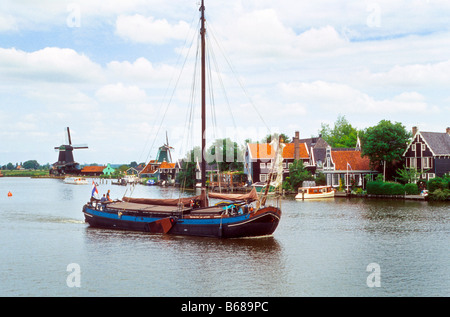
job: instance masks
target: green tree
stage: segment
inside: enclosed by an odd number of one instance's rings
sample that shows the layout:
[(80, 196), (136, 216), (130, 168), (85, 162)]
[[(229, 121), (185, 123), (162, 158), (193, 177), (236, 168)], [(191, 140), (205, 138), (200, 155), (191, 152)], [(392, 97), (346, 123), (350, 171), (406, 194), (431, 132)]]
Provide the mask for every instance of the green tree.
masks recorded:
[(138, 166), (138, 165), (136, 161), (132, 161), (129, 165), (130, 167), (134, 168)]
[(208, 150), (207, 154), (211, 155), (210, 157), (206, 157), (206, 161), (210, 163), (217, 163), (220, 171), (243, 171), (244, 166), (243, 159), (243, 151), (241, 147), (235, 142), (228, 138), (224, 139), (217, 139), (211, 146)]
[(415, 168), (406, 168), (404, 165), (403, 168), (397, 170), (396, 172), (398, 176), (397, 178), (399, 182), (403, 184), (410, 183), (415, 183), (419, 180), (421, 176), (421, 172)]
[[(287, 185), (290, 185), (291, 189), (296, 190), (301, 186), (303, 181), (309, 180), (313, 180), (314, 179), (311, 173), (305, 168), (302, 160), (294, 160), (293, 164), (289, 167), (289, 178), (286, 179)], [(285, 187), (287, 186), (282, 186)]]
[(339, 115), (334, 125), (333, 130), (328, 124), (322, 123), (319, 132), (324, 140), (333, 148), (352, 148), (356, 146), (358, 134), (358, 130), (351, 125), (344, 116)]
[[(291, 143), (291, 140), (288, 135), (284, 133), (279, 134), (277, 133), (272, 134), (268, 134), (265, 138), (263, 138), (261, 142), (264, 143), (271, 143), (273, 137), (280, 137), (283, 143)], [(249, 143), (248, 141), (247, 143)]]
[(392, 123), (388, 120), (382, 120), (375, 126), (367, 128), (361, 136), (362, 148), (362, 156), (368, 156), (371, 162), (372, 166), (383, 166), (383, 177), (385, 180), (386, 169), (392, 168), (396, 162), (402, 161), (402, 155), (404, 152), (411, 137), (411, 135), (400, 122)]
[(25, 161), (22, 166), (25, 169), (38, 169), (40, 165), (39, 164), (36, 160), (27, 160), (29, 161)]
[(197, 147), (187, 153), (186, 157), (182, 165), (182, 169), (180, 171), (177, 175), (176, 181), (181, 184), (182, 188), (195, 188), (196, 182), (196, 170), (197, 164), (196, 164), (198, 156), (195, 156), (200, 154), (200, 149)]

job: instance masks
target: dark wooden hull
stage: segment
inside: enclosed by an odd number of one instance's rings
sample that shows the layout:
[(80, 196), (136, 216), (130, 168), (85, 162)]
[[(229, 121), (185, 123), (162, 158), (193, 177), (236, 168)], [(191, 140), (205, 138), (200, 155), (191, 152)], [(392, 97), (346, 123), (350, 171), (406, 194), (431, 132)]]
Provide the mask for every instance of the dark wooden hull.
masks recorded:
[(83, 208), (85, 220), (90, 226), (104, 228), (155, 233), (162, 233), (174, 235), (202, 236), (207, 237), (229, 238), (250, 237), (270, 235), (274, 232), (278, 225), (281, 215), (281, 210), (274, 207), (266, 207), (261, 209), (254, 213), (225, 217), (194, 217), (186, 216), (180, 217), (176, 215), (168, 216), (163, 216), (147, 215), (128, 213), (127, 215), (116, 212), (97, 210), (86, 204)]

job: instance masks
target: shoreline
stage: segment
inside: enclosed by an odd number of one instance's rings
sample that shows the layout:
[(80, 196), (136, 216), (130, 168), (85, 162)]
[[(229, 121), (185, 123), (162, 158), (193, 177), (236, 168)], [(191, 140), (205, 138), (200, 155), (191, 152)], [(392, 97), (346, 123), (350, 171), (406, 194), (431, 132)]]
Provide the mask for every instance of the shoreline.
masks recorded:
[[(372, 195), (370, 194), (360, 195), (336, 191), (334, 198), (343, 198), (350, 199), (354, 198), (377, 199), (403, 200), (422, 201), (429, 201), (427, 198), (421, 195)], [(0, 178), (6, 177), (10, 177), (14, 178), (19, 177), (26, 177), (36, 179), (63, 179), (69, 175), (63, 176), (39, 175), (35, 175), (27, 173), (18, 173), (14, 175), (1, 175)], [(252, 187), (237, 187), (235, 188), (224, 188), (220, 191), (212, 189), (208, 190), (215, 193), (246, 193), (250, 191)], [(281, 196), (286, 197), (295, 197), (296, 193), (286, 192)], [(154, 185), (152, 186), (167, 187), (160, 185)], [(147, 185), (141, 184), (145, 186)]]

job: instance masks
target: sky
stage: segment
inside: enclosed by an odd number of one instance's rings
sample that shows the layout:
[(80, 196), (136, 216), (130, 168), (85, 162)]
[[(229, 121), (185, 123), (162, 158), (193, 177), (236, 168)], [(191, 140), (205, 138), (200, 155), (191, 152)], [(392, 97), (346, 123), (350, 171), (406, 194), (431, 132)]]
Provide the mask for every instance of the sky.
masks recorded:
[[(208, 115), (207, 144), (219, 137), (228, 137), (241, 143), (247, 138), (258, 142), (270, 132), (284, 133), (291, 136), (298, 130), (304, 138), (318, 135), (322, 123), (332, 125), (339, 116), (344, 116), (355, 128), (362, 129), (375, 125), (383, 119), (400, 122), (409, 130), (416, 125), (423, 131), (444, 132), (450, 123), (450, 2), (445, 0), (320, 0), (314, 1), (292, 0), (206, 0), (208, 62), (212, 86), (208, 86)], [(87, 144), (89, 149), (74, 150), (75, 160), (81, 164), (145, 162), (155, 157), (158, 147), (169, 141), (174, 159), (183, 157), (192, 146), (200, 144), (200, 106), (198, 70), (196, 59), (199, 17), (199, 0), (39, 0), (7, 0), (0, 3), (0, 165), (35, 160), (42, 164), (53, 163), (58, 159), (54, 147), (65, 143), (65, 128), (70, 127), (72, 144)]]

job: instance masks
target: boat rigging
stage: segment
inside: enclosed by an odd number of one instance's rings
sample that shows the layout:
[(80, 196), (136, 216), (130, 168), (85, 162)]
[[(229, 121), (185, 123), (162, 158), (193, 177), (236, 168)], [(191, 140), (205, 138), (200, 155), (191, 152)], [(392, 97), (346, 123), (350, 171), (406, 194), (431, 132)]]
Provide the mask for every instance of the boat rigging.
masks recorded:
[[(116, 229), (142, 231), (154, 233), (230, 238), (271, 235), (276, 229), (281, 217), (281, 209), (277, 206), (266, 205), (267, 190), (259, 198), (254, 188), (249, 194), (219, 194), (206, 192), (206, 162), (205, 158), (206, 140), (206, 70), (205, 37), (206, 33), (204, 0), (202, 0), (200, 8), (201, 16), (200, 24), (201, 48), (201, 135), (202, 139), (201, 168), (201, 192), (198, 196), (174, 199), (155, 199), (123, 197), (123, 200), (103, 203), (92, 197), (90, 201), (83, 206), (83, 211), (86, 221), (90, 226)], [(277, 154), (282, 152), (282, 148), (273, 142), (276, 149), (276, 163), (271, 165), (281, 167), (282, 156)], [(226, 203), (210, 206), (208, 197), (212, 198), (226, 200)], [(269, 175), (267, 189), (277, 171), (273, 170)], [(251, 203), (256, 202), (256, 207)]]

